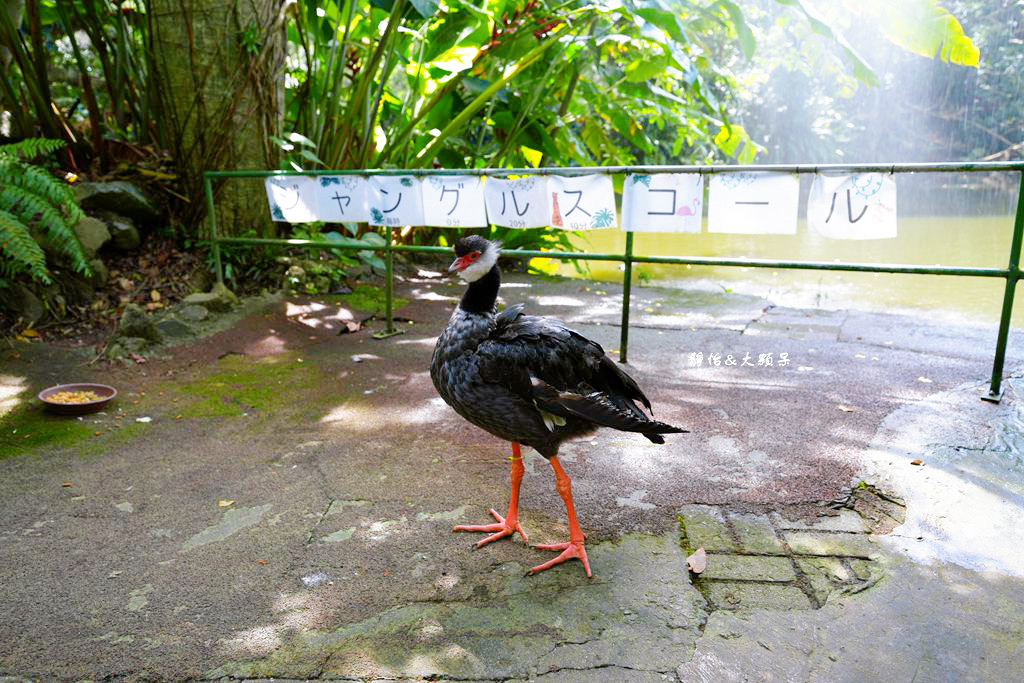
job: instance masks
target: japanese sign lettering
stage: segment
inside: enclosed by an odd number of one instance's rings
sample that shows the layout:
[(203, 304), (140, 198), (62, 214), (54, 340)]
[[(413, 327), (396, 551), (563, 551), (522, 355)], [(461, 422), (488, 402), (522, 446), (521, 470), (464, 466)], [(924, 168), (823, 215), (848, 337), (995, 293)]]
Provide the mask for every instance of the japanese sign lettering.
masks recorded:
[(415, 226), (424, 225), (424, 219), (420, 183), (414, 176), (370, 176), (368, 183), (369, 224), (376, 226)]
[(511, 179), (487, 177), (483, 187), (488, 219), (493, 225), (515, 228), (532, 228), (549, 226), (551, 218), (551, 196), (548, 190), (548, 184), (544, 178), (534, 177)]
[(335, 176), (317, 176), (316, 181), (317, 205), (318, 211), (317, 220), (328, 222), (366, 222), (369, 218), (369, 211), (367, 201), (367, 181), (365, 177), (352, 175), (339, 175)]
[(488, 225), (480, 176), (457, 175), (459, 176), (429, 176), (423, 180), (421, 189), (425, 224), (430, 226), (451, 227), (484, 227)]
[(807, 210), (807, 221), (810, 229), (826, 237), (837, 239), (852, 239), (856, 240), (893, 238), (897, 237), (896, 184), (890, 176), (879, 173), (836, 176), (816, 175), (809, 196)]
[(708, 232), (717, 233), (756, 234), (796, 234), (799, 199), (799, 179), (795, 174), (767, 172), (738, 172), (712, 175), (709, 186)]
[(272, 176), (265, 179), (265, 187), (272, 218), (276, 222), (302, 223), (318, 221), (316, 181), (315, 177), (305, 176)]
[(665, 174), (646, 175), (632, 174), (626, 177), (623, 189), (622, 206), (622, 229), (628, 231), (700, 233), (702, 224), (704, 184), (703, 177), (698, 174)]
[(613, 183), (610, 176), (597, 174), (582, 176), (551, 176), (548, 183), (552, 204), (549, 224), (554, 228), (560, 228), (574, 231), (617, 227), (617, 215)]

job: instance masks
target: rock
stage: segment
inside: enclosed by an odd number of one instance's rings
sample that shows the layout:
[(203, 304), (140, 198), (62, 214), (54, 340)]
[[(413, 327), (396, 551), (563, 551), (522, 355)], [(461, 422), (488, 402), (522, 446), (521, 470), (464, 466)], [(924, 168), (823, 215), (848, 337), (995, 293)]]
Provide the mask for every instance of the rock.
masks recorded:
[(189, 276), (188, 281), (193, 292), (204, 292), (208, 291), (216, 281), (213, 273), (208, 269), (204, 267), (195, 269)]
[(105, 286), (109, 278), (109, 272), (104, 262), (98, 258), (93, 258), (88, 262), (92, 271), (92, 275), (88, 282), (94, 287), (101, 288)]
[(85, 182), (78, 185), (78, 200), (84, 210), (105, 210), (133, 219), (143, 226), (148, 227), (161, 221), (161, 213), (150, 198), (139, 188), (133, 184), (125, 181), (113, 181), (109, 182)]
[(200, 293), (194, 293), (189, 295), (183, 299), (183, 303), (187, 305), (196, 305), (201, 306), (211, 312), (228, 312), (237, 302), (237, 298), (227, 287), (220, 283), (216, 283), (213, 287), (210, 292)]
[(108, 214), (107, 219), (107, 224), (111, 237), (111, 244), (117, 249), (124, 251), (130, 251), (138, 248), (141, 242), (140, 234), (131, 219), (113, 214)]
[(130, 303), (126, 306), (118, 327), (118, 336), (129, 338), (139, 338), (158, 343), (162, 341), (162, 335), (154, 322), (142, 307), (137, 304)]
[(107, 224), (103, 221), (90, 216), (85, 216), (74, 226), (74, 230), (84, 250), (89, 257), (94, 257), (99, 249), (111, 239), (111, 235)]
[(168, 317), (156, 323), (157, 328), (164, 337), (177, 338), (189, 337), (193, 335), (194, 331), (192, 327), (186, 323), (174, 317)]
[(15, 318), (20, 318), (30, 326), (43, 318), (46, 314), (46, 310), (40, 298), (26, 286), (20, 283), (14, 283), (9, 289), (5, 290), (2, 298), (3, 307), (13, 312)]
[(176, 312), (179, 318), (189, 322), (200, 322), (208, 318), (209, 312), (206, 308), (200, 305), (190, 304), (182, 307)]
[(238, 298), (233, 292), (222, 283), (215, 283), (210, 291), (220, 297), (225, 301), (229, 303), (230, 306), (235, 306), (238, 302)]

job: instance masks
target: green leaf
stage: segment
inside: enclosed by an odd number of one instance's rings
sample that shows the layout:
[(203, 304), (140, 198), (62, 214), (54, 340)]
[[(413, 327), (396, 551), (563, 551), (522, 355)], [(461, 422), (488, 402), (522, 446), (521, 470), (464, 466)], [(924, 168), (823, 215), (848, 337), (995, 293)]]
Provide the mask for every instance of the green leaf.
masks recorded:
[(756, 41), (753, 33), (746, 21), (742, 11), (736, 3), (729, 0), (722, 0), (721, 3), (729, 15), (737, 34), (743, 54), (746, 59), (751, 59), (756, 49)]
[(659, 54), (650, 57), (638, 59), (626, 67), (625, 72), (625, 77), (628, 82), (640, 82), (649, 80), (664, 72), (666, 66), (667, 60), (664, 55)]
[(420, 16), (425, 19), (428, 19), (436, 13), (439, 4), (437, 0), (410, 0), (410, 2)]
[(887, 11), (882, 13), (882, 29), (889, 40), (912, 53), (933, 59), (938, 56), (942, 61), (977, 68), (980, 63), (980, 50), (964, 32), (963, 28), (956, 18), (934, 0), (903, 0)]

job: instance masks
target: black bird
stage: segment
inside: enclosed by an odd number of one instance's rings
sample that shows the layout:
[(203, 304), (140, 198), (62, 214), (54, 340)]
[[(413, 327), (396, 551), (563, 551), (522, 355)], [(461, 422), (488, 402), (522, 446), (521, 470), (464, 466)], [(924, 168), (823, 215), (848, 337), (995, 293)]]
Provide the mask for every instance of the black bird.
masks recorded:
[(524, 315), (522, 303), (497, 313), (496, 303), (501, 277), (497, 263), (500, 245), (475, 235), (460, 238), (453, 247), (457, 258), (448, 268), (470, 284), (434, 348), (430, 375), (439, 394), (462, 417), (496, 436), (512, 442), (511, 495), (508, 514), (504, 517), (491, 508), (497, 524), (456, 526), (453, 530), (492, 533), (475, 545), (479, 547), (517, 532), (528, 541), (518, 519), (519, 492), (524, 470), (519, 444), (529, 445), (550, 461), (556, 477), (556, 489), (566, 505), (571, 538), (565, 543), (535, 546), (543, 549), (561, 551), (559, 556), (530, 570), (531, 575), (576, 557), (582, 561), (588, 578), (591, 572), (571, 493), (571, 482), (556, 456), (562, 441), (590, 434), (601, 426), (642, 434), (654, 443), (665, 443), (662, 434), (688, 431), (648, 418), (635, 403), (639, 401), (650, 411), (650, 403), (634, 380), (605, 355), (602, 347), (552, 318)]

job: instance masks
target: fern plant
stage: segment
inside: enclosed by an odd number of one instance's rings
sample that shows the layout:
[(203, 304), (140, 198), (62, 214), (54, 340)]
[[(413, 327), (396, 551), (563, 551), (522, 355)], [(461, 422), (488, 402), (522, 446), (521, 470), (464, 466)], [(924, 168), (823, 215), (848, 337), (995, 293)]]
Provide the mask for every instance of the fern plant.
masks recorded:
[[(41, 168), (29, 162), (36, 157), (54, 152), (64, 145), (63, 141), (34, 138), (28, 138), (17, 143), (0, 145), (0, 287), (9, 284), (8, 279), (26, 274), (35, 280), (47, 284), (52, 282), (47, 265), (45, 246), (66, 257), (75, 271), (84, 275), (91, 275), (88, 258), (73, 228), (83, 215), (70, 186), (63, 184)], [(32, 230), (38, 229), (38, 239)]]

